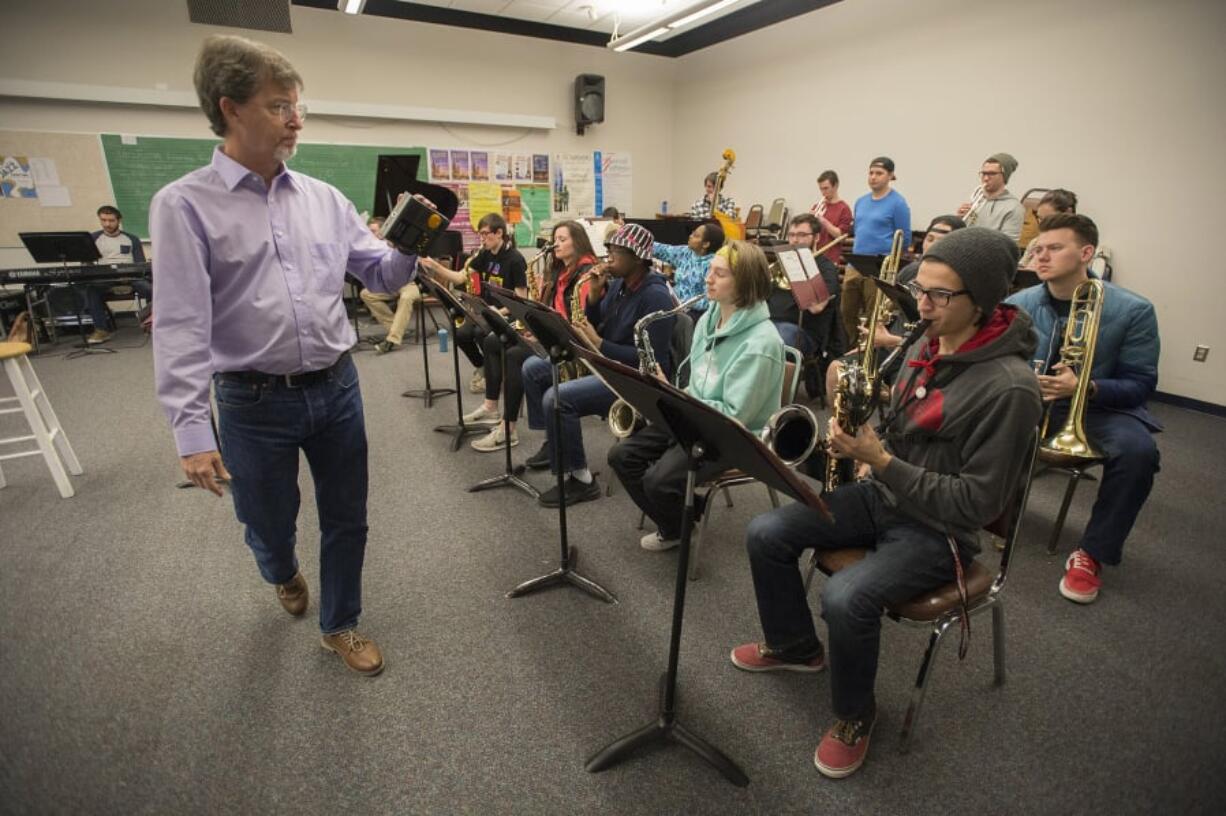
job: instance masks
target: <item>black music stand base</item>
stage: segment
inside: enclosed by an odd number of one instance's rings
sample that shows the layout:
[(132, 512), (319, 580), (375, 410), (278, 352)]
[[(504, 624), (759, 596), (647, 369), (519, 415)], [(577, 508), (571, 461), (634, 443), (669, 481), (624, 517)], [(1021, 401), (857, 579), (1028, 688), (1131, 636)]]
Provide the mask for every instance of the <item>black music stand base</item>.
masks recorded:
[(473, 493), (504, 486), (517, 489), (534, 499), (539, 499), (539, 491), (524, 480), (519, 477), (512, 464), (510, 432), (510, 421), (505, 418), (505, 414), (508, 402), (508, 378), (506, 372), (506, 342), (500, 345), (500, 357), (503, 374), (502, 398), (504, 417), (502, 421), (504, 436), (505, 469), (503, 474), (483, 480), (468, 488), (468, 492)]
[(696, 442), (690, 451), (686, 495), (683, 513), (667, 671), (661, 676), (658, 715), (655, 721), (614, 741), (594, 754), (584, 766), (591, 773), (602, 771), (624, 760), (642, 746), (661, 741), (677, 743), (694, 752), (736, 786), (743, 787), (749, 784), (749, 778), (736, 764), (718, 749), (684, 727), (676, 720), (676, 693), (678, 665), (693, 524), (696, 475), (704, 455), (702, 444)]
[(746, 787), (750, 781), (741, 769), (725, 754), (702, 738), (687, 729), (676, 719), (675, 712), (667, 710), (668, 675), (664, 672), (660, 679), (660, 706), (657, 720), (616, 740), (600, 750), (587, 761), (585, 769), (593, 774), (607, 769), (627, 758), (641, 747), (661, 742), (680, 744), (694, 753), (738, 787)]
[[(452, 351), (455, 382), (455, 389), (450, 389), (456, 396), (457, 423), (453, 425), (437, 425), (433, 430), (437, 432), (452, 435), (450, 448), (452, 452), (458, 451), (467, 436), (482, 434), (487, 432), (486, 426), (470, 425), (463, 421), (463, 403), (460, 391), (461, 387), (458, 344), (453, 342)], [(427, 407), (431, 402), (427, 400)]]
[(559, 366), (565, 359), (556, 347), (551, 349), (552, 377), (555, 396), (553, 414), (555, 444), (554, 452), (559, 500), (558, 512), (561, 555), (558, 568), (544, 575), (523, 582), (507, 593), (506, 598), (517, 598), (539, 590), (566, 584), (570, 584), (607, 603), (616, 604), (618, 599), (602, 586), (576, 572), (577, 550), (569, 545), (566, 512), (565, 474), (562, 464), (565, 460), (563, 454), (561, 409), (558, 397), (559, 375)]
[(401, 396), (408, 398), (419, 398), (423, 399), (427, 408), (432, 407), (435, 400), (442, 397), (458, 393), (457, 389), (445, 388), (435, 388), (431, 386), (428, 345), (423, 337), (425, 324), (424, 311), (424, 297), (423, 303), (418, 305), (420, 310), (418, 314), (418, 334), (421, 339), (421, 344), (425, 383), (425, 389), (410, 389), (402, 392)]
[(80, 357), (98, 354), (113, 354), (118, 353), (118, 349), (102, 347), (98, 345), (83, 344), (74, 346), (75, 350), (64, 355), (64, 359), (74, 359)]

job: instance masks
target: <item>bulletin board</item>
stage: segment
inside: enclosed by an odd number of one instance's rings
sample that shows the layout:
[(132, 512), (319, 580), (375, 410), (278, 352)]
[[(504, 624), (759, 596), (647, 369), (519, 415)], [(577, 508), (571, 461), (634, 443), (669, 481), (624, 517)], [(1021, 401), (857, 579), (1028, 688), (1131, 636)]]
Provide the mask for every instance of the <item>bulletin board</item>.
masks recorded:
[[(22, 247), (18, 233), (29, 231), (95, 230), (99, 228), (96, 211), (99, 206), (114, 201), (98, 135), (30, 131), (0, 130), (0, 162), (9, 157), (25, 159), (49, 159), (59, 182), (53, 196), (45, 185), (40, 199), (38, 186), (34, 187), (32, 196), (13, 190), (10, 195), (0, 196), (0, 247)], [(63, 204), (65, 195), (68, 200), (68, 206), (47, 206), (48, 203)]]

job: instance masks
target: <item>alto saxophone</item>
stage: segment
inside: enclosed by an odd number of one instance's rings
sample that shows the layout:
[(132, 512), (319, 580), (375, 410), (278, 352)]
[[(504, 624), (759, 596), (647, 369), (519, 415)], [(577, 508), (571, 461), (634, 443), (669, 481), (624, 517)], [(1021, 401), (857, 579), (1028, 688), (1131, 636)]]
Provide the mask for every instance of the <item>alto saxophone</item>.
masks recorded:
[[(688, 309), (702, 299), (703, 295), (696, 295), (669, 309), (652, 312), (640, 318), (634, 325), (634, 340), (639, 359), (639, 372), (648, 376), (654, 376), (659, 367), (648, 333), (649, 326), (659, 320), (671, 317)], [(627, 402), (619, 397), (609, 409), (608, 420), (610, 431), (615, 438), (621, 439), (629, 436), (646, 424), (640, 414)]]

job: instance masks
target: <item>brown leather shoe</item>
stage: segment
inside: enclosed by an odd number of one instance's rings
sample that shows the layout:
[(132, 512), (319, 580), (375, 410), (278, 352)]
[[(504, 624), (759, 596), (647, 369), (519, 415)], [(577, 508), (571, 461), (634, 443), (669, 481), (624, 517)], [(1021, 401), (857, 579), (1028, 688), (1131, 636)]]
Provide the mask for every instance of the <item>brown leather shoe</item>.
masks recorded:
[(335, 634), (322, 636), (321, 644), (324, 649), (339, 654), (350, 669), (367, 676), (378, 675), (383, 669), (384, 665), (381, 651), (373, 642), (361, 635), (355, 630), (346, 630)]
[(284, 609), (293, 616), (302, 616), (308, 607), (309, 597), (308, 584), (299, 571), (288, 583), (276, 585), (277, 596)]

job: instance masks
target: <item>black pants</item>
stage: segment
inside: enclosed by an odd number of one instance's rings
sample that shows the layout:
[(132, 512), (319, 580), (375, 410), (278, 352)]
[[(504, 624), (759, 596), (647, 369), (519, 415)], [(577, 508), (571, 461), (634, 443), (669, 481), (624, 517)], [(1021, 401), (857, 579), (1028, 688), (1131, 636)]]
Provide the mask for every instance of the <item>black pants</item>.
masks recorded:
[(487, 332), (470, 320), (466, 320), (462, 325), (455, 329), (455, 341), (459, 349), (475, 367), (481, 368), (483, 364), (482, 341)]
[[(661, 537), (665, 539), (677, 539), (680, 535), (688, 467), (688, 456), (667, 432), (649, 425), (613, 446), (608, 453), (608, 462), (637, 506), (655, 523)], [(719, 468), (706, 467), (699, 470), (697, 476), (700, 483), (713, 478), (720, 472)], [(696, 495), (696, 518), (700, 516), (704, 502)]]
[(525, 343), (518, 341), (506, 350), (506, 371), (502, 368), (501, 349), (502, 344), (497, 335), (490, 333), (483, 339), (485, 384), (485, 399), (497, 402), (502, 394), (504, 375), (506, 379), (506, 399), (502, 410), (507, 421), (516, 422), (524, 395), (522, 371), (523, 362), (534, 354)]

